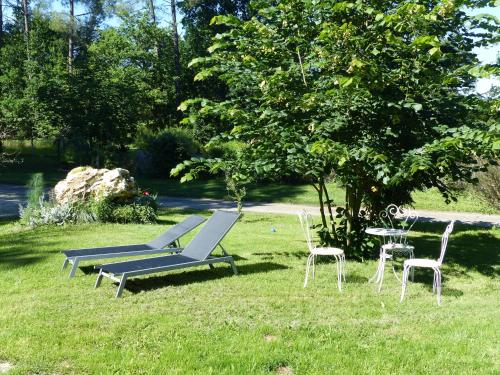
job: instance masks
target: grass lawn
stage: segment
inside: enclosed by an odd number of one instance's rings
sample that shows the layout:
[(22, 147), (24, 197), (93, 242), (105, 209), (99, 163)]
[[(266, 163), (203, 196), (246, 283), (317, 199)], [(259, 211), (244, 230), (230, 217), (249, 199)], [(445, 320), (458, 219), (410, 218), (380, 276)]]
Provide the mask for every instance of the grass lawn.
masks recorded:
[[(32, 154), (30, 148), (26, 146), (22, 147), (16, 144), (11, 144), (7, 150), (13, 152), (18, 151), (20, 163), (0, 167), (0, 183), (5, 183), (23, 185), (27, 183), (33, 173), (43, 171), (45, 180), (48, 186), (54, 186), (59, 180), (64, 178), (70, 167), (57, 162), (54, 151), (49, 143), (37, 144), (35, 155)], [(227, 191), (222, 180), (215, 179), (203, 180), (197, 180), (182, 184), (176, 179), (163, 179), (142, 177), (137, 178), (139, 185), (143, 188), (147, 188), (162, 195), (179, 197), (223, 199), (227, 198)], [(246, 200), (250, 201), (273, 202), (317, 205), (317, 194), (312, 186), (300, 184), (295, 185), (287, 184), (252, 184), (247, 190)], [(446, 204), (439, 192), (435, 188), (422, 192), (415, 192), (413, 196), (415, 201), (415, 208), (427, 210), (469, 212), (475, 212), (491, 214), (500, 214), (500, 212), (467, 190), (459, 194), (457, 202)], [(336, 202), (343, 202), (345, 196), (344, 189), (331, 182), (328, 187), (332, 199)]]
[[(499, 312), (498, 250), (500, 231), (475, 228), (458, 225), (451, 237), (444, 267), (443, 304), (439, 308), (432, 292), (432, 273), (417, 271), (403, 304), (398, 303), (400, 286), (388, 269), (381, 294), (367, 280), (375, 273), (376, 261), (347, 263), (347, 282), (342, 293), (337, 290), (333, 263), (322, 262), (318, 265), (316, 280), (303, 289), (306, 248), (296, 217), (248, 214), (234, 227), (224, 242), (225, 248), (235, 256), (240, 275), (235, 277), (227, 265), (174, 272), (129, 280), (122, 299), (114, 299), (116, 286), (106, 279), (98, 290), (92, 289), (97, 275), (87, 262), (71, 281), (60, 270), (63, 258), (58, 251), (69, 248), (145, 242), (188, 214), (180, 211), (164, 211), (160, 225), (88, 225), (27, 229), (10, 222), (0, 222), (0, 362), (10, 362), (16, 366), (9, 374), (257, 374), (276, 373), (311, 374), (379, 374), (383, 373), (442, 374), (498, 374), (500, 370), (498, 351)], [(420, 224), (412, 237), (417, 256), (438, 256), (440, 237), (446, 224)]]

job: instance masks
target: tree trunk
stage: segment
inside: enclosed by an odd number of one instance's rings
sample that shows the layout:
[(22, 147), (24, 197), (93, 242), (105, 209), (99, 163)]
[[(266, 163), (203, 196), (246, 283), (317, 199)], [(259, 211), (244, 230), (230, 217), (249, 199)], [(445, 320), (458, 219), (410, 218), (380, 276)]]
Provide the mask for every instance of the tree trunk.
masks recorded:
[(338, 238), (336, 230), (335, 222), (335, 218), (333, 214), (332, 202), (329, 197), (329, 196), (324, 179), (323, 178), (320, 180), (323, 187), (324, 193), (326, 200), (329, 216), (330, 221), (331, 225), (331, 233), (332, 233), (336, 243), (338, 244)]
[(175, 74), (174, 81), (175, 83), (176, 99), (178, 105), (180, 102), (180, 75), (181, 71), (180, 62), (179, 37), (177, 28), (176, 5), (176, 0), (171, 0), (171, 6), (172, 28), (172, 35), (174, 51), (174, 62)]
[(3, 43), (3, 4), (2, 0), (0, 0), (0, 48), (2, 47)]
[(349, 234), (354, 230), (356, 230), (355, 225), (359, 218), (359, 213), (361, 205), (362, 196), (359, 189), (354, 186), (348, 185), (346, 188), (346, 212), (347, 226), (346, 230), (347, 240), (346, 245), (348, 249), (352, 245)]
[(314, 188), (317, 192), (320, 206), (320, 213), (323, 227), (327, 228), (328, 227), (326, 219), (323, 200), (323, 189), (319, 179), (318, 181), (318, 185), (314, 184), (312, 184)]
[(29, 45), (29, 5), (28, 0), (22, 0), (23, 15), (24, 23), (24, 37), (26, 45), (27, 55), (28, 60), (30, 60)]
[[(155, 27), (157, 26), (157, 22), (156, 15), (154, 0), (147, 0), (147, 2), (152, 22)], [(160, 47), (159, 42), (156, 38), (154, 42), (155, 48), (155, 54), (158, 60), (160, 57)]]
[(68, 72), (72, 74), (72, 67), (74, 55), (74, 33), (75, 25), (74, 4), (74, 0), (69, 0), (69, 25), (68, 48)]

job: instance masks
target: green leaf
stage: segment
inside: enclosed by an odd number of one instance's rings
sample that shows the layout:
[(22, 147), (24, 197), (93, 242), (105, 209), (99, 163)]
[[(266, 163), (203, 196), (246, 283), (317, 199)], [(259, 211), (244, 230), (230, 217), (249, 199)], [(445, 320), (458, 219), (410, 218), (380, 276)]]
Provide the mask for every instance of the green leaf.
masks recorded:
[(193, 175), (190, 173), (186, 173), (180, 180), (181, 183), (188, 182), (194, 179)]
[(199, 73), (195, 75), (194, 80), (195, 81), (202, 81), (207, 78), (212, 76), (213, 72), (213, 71), (209, 69), (206, 69), (199, 72)]
[(440, 47), (435, 47), (431, 48), (428, 52), (430, 56), (431, 55), (433, 57), (438, 57), (442, 54), (441, 53)]
[(222, 48), (226, 46), (226, 43), (218, 42), (216, 42), (207, 49), (209, 53), (212, 53), (221, 48)]

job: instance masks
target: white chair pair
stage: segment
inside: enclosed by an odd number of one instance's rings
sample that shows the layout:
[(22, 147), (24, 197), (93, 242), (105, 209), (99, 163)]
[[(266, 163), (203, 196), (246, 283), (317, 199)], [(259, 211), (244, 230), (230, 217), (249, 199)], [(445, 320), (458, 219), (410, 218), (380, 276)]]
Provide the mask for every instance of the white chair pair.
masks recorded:
[(405, 260), (403, 271), (402, 288), (400, 302), (402, 302), (404, 298), (407, 283), (410, 270), (412, 270), (416, 267), (429, 268), (434, 271), (433, 290), (437, 295), (437, 302), (439, 306), (441, 303), (441, 272), (440, 268), (444, 258), (447, 246), (449, 236), (453, 230), (454, 224), (453, 220), (447, 227), (442, 237), (441, 244), (441, 249), (439, 258), (437, 260), (429, 259), (422, 259), (414, 258)]
[(306, 272), (304, 284), (304, 289), (307, 285), (311, 266), (312, 268), (312, 276), (315, 277), (315, 261), (317, 256), (332, 256), (335, 258), (337, 271), (337, 282), (339, 291), (342, 291), (342, 279), (345, 283), (345, 255), (342, 249), (331, 247), (316, 247), (314, 244), (311, 230), (312, 222), (312, 216), (304, 210), (299, 215), (299, 220), (305, 235), (310, 254), (307, 259)]

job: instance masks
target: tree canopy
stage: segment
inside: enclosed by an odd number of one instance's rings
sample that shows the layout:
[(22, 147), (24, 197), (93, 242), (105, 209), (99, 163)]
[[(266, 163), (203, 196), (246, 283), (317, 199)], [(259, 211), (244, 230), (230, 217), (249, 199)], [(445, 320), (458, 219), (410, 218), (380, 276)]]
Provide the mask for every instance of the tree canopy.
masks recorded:
[[(262, 0), (254, 2), (256, 15), (245, 22), (233, 16), (216, 16), (211, 23), (226, 26), (229, 30), (214, 37), (209, 56), (195, 59), (190, 63), (199, 70), (194, 80), (218, 78), (228, 86), (228, 96), (222, 100), (195, 98), (184, 102), (181, 108), (189, 113), (186, 122), (206, 126), (207, 120), (214, 126), (224, 125), (224, 132), (211, 140), (236, 139), (246, 146), (238, 159), (239, 173), (250, 179), (304, 175), (317, 189), (322, 211), (324, 242), (349, 248), (361, 255), (363, 238), (359, 236), (368, 218), (388, 203), (411, 203), (411, 191), (436, 186), (448, 200), (452, 197), (449, 183), (458, 180), (470, 180), (478, 166), (477, 157), (493, 159), (498, 152), (500, 124), (492, 119), (499, 111), (487, 113), (485, 101), (473, 89), (478, 72), (496, 74), (498, 66), (480, 66), (473, 48), (498, 42), (498, 20), (490, 16), (470, 16), (463, 7), (484, 6), (487, 2), (455, 1), (379, 1), (285, 0), (278, 2)], [(324, 181), (332, 177), (346, 187), (345, 202), (331, 202)], [(194, 168), (191, 162), (173, 172), (179, 173), (187, 167)], [(209, 160), (202, 163), (220, 165), (221, 160)], [(332, 205), (338, 205), (337, 214), (332, 212)]]

